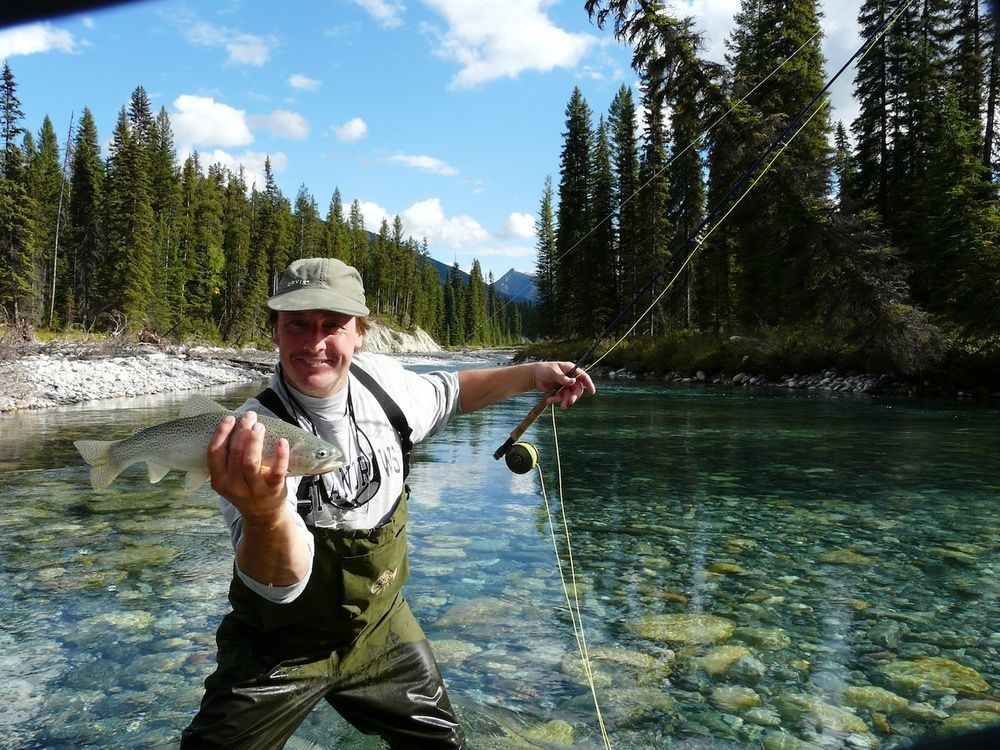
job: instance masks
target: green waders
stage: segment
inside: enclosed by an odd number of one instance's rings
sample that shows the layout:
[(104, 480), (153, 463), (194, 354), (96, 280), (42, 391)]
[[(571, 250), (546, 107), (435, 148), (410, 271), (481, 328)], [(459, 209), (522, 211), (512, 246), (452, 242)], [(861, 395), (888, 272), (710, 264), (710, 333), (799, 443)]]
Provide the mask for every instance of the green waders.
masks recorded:
[(182, 735), (181, 748), (280, 749), (319, 700), (324, 698), (349, 722), (363, 733), (380, 735), (393, 748), (462, 748), (466, 745), (427, 640), (400, 592), (408, 576), (406, 533), (406, 494), (405, 490), (389, 523), (370, 531), (349, 531), (311, 528), (316, 548), (312, 574), (304, 592), (290, 604), (273, 604), (248, 589), (235, 574), (229, 596), (233, 609), (223, 620), (217, 633), (218, 667), (208, 679), (200, 711)]

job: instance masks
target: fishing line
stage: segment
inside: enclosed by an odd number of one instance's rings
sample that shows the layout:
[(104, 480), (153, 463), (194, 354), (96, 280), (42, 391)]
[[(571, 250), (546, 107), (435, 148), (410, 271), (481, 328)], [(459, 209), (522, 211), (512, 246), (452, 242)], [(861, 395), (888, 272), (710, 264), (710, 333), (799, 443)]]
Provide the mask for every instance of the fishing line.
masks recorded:
[(572, 549), (571, 537), (566, 516), (562, 478), (561, 462), (555, 418), (555, 408), (552, 404), (552, 426), (558, 483), (559, 505), (566, 547), (572, 596), (564, 572), (564, 564), (559, 552), (553, 515), (545, 488), (544, 477), (540, 466), (536, 464), (539, 479), (560, 580), (570, 616), (585, 675), (592, 695), (601, 735), (606, 750), (612, 750), (611, 743), (599, 704), (593, 670), (583, 624), (579, 598), (579, 592)]
[[(806, 121), (811, 120), (821, 108), (816, 105), (854, 61), (867, 55), (902, 15), (917, 1), (909, 0), (900, 9), (882, 21), (876, 30), (872, 40), (864, 42), (823, 87), (771, 142), (758, 159), (751, 164), (707, 213), (696, 229), (689, 233), (681, 245), (674, 250), (585, 352), (578, 359), (566, 374), (571, 376), (587, 362), (598, 346), (606, 340), (621, 322), (635, 307), (639, 301), (670, 268), (686, 253), (685, 266), (705, 239), (697, 239), (723, 209), (731, 198), (752, 179), (753, 183), (737, 202), (743, 199), (776, 160), (771, 159), (764, 171), (753, 177), (756, 172), (780, 146), (779, 156), (803, 128), (798, 125), (815, 106), (816, 108)], [(505, 443), (494, 452), (494, 458), (498, 459), (507, 453), (527, 428), (544, 410), (549, 393), (545, 395), (511, 434)], [(655, 301), (635, 323), (626, 335), (631, 334), (645, 315), (655, 307)], [(733, 205), (712, 229), (712, 232), (733, 211)], [(682, 265), (674, 279), (684, 270)], [(657, 298), (661, 299), (666, 290)]]
[[(783, 60), (751, 89), (739, 99), (732, 103), (731, 107), (704, 129), (680, 151), (673, 156), (651, 176), (618, 205), (616, 210), (607, 215), (591, 228), (569, 248), (552, 261), (557, 264), (570, 254), (598, 229), (616, 216), (620, 209), (634, 199), (675, 162), (697, 144), (701, 143), (705, 136), (709, 134), (725, 119), (769, 80), (780, 71), (820, 34), (821, 29), (817, 29), (811, 36), (792, 53)], [(466, 336), (466, 343), (476, 333), (493, 320), (514, 301), (508, 297), (506, 302), (480, 326)], [(524, 286), (518, 293), (527, 290), (528, 286)]]

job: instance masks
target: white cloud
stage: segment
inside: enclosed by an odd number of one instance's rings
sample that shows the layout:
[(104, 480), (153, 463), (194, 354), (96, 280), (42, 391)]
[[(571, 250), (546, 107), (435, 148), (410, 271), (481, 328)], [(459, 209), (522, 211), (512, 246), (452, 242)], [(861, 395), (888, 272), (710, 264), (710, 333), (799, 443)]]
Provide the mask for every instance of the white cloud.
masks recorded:
[(176, 141), (182, 146), (214, 145), (221, 146), (242, 146), (252, 143), (254, 139), (247, 122), (247, 116), (245, 112), (215, 101), (214, 98), (185, 94), (178, 97), (173, 104), (175, 111), (169, 114)]
[[(372, 202), (359, 200), (359, 205), (364, 221), (365, 228), (369, 231), (376, 233), (379, 231), (383, 219), (390, 222), (390, 217), (387, 210), (379, 204)], [(345, 207), (345, 211), (349, 212), (349, 208)]]
[[(280, 152), (269, 154), (263, 152), (247, 151), (240, 154), (232, 154), (219, 148), (213, 150), (199, 153), (199, 162), (203, 171), (213, 164), (220, 164), (236, 175), (242, 166), (244, 174), (244, 179), (248, 192), (256, 185), (258, 190), (263, 190), (265, 185), (264, 166), (266, 159), (270, 158), (273, 173), (280, 173), (286, 171), (288, 163), (287, 156)], [(186, 159), (189, 153), (184, 153), (181, 160)]]
[(446, 217), (439, 198), (431, 198), (415, 204), (403, 211), (400, 215), (406, 234), (415, 237), (426, 237), (431, 245), (442, 244), (458, 248), (485, 241), (490, 237), (487, 231), (472, 217), (465, 215)]
[(398, 154), (390, 157), (391, 161), (424, 171), (445, 176), (453, 176), (458, 174), (458, 170), (445, 162), (434, 157), (423, 155), (416, 155)]
[(367, 125), (363, 119), (355, 117), (338, 127), (333, 128), (335, 135), (338, 140), (344, 142), (351, 142), (359, 140), (367, 134)]
[(226, 48), (228, 56), (228, 63), (238, 65), (250, 65), (260, 67), (269, 61), (271, 51), (278, 43), (273, 37), (266, 37), (217, 26), (201, 21), (194, 20), (184, 31), (185, 38), (190, 42), (201, 46)]
[(557, 68), (573, 68), (598, 40), (596, 36), (570, 33), (556, 26), (543, 10), (547, 0), (482, 0), (472, 3), (467, 0), (425, 0), (446, 19), (448, 28), (439, 38), (438, 56), (459, 63), (462, 69), (452, 78), (452, 86), (461, 88), (470, 87), (505, 77), (513, 79), (526, 70), (545, 72)]
[(77, 43), (70, 31), (55, 28), (51, 24), (47, 23), (36, 23), (0, 30), (0, 59), (23, 55), (49, 52), (54, 50), (66, 53), (73, 53), (77, 51)]
[(397, 0), (351, 0), (357, 5), (366, 11), (375, 20), (381, 25), (385, 27), (398, 27), (402, 25), (401, 15), (405, 10), (405, 5)]
[(96, 24), (92, 17), (88, 16), (83, 16), (81, 20), (84, 26), (89, 29), (96, 29)]
[(269, 114), (249, 117), (251, 123), (255, 126), (265, 128), (274, 136), (301, 140), (308, 137), (310, 130), (309, 122), (301, 115), (287, 110), (274, 110)]
[(535, 238), (536, 233), (535, 228), (535, 218), (532, 214), (515, 212), (510, 214), (502, 231), (503, 236), (531, 239)]
[(293, 74), (288, 81), (289, 85), (296, 89), (308, 91), (318, 91), (322, 86), (322, 81), (305, 76), (301, 74)]

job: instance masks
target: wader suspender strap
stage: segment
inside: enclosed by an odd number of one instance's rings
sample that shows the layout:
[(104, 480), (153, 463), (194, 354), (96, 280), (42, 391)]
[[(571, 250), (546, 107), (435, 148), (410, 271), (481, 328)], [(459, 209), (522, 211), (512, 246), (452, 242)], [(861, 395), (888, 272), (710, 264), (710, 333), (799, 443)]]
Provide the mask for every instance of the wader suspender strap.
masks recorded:
[[(359, 382), (374, 395), (400, 439), (403, 462), (403, 478), (405, 483), (409, 472), (409, 460), (413, 445), (410, 438), (412, 431), (405, 416), (399, 406), (373, 378), (353, 362), (350, 369)], [(278, 395), (268, 386), (255, 397), (266, 408), (284, 421), (297, 426), (297, 420), (291, 415)], [(310, 482), (300, 482), (299, 513), (308, 513), (313, 506), (309, 495)], [(325, 489), (325, 484), (318, 484)]]

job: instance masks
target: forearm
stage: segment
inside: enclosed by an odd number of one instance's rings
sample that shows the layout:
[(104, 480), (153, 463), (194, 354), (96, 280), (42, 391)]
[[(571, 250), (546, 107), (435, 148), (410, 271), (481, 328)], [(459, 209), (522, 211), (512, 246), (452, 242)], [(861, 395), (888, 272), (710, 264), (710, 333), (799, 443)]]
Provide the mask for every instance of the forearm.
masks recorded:
[(312, 550), (307, 538), (308, 532), (297, 522), (291, 505), (286, 503), (273, 519), (257, 519), (250, 521), (244, 517), (242, 536), (237, 551), (237, 564), (243, 573), (256, 581), (266, 585), (289, 586), (303, 581), (310, 573), (312, 561)]
[(512, 366), (483, 369), (463, 370), (458, 372), (460, 406), (462, 413), (469, 413), (493, 404), (510, 397), (532, 390), (535, 386), (534, 365), (530, 363)]

